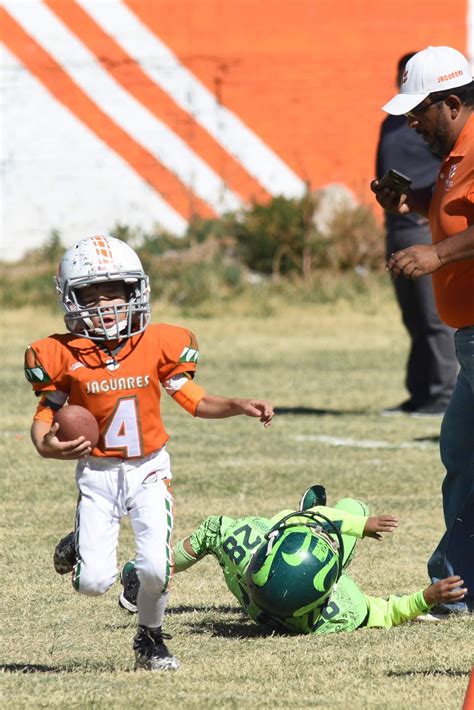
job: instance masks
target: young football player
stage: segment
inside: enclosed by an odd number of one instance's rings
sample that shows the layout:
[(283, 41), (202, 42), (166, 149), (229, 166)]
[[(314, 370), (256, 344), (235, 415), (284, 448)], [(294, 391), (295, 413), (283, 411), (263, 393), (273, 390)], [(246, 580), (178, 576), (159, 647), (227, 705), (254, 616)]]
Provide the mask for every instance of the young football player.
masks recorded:
[[(108, 236), (95, 236), (80, 241), (66, 251), (58, 267), (56, 286), (64, 311), (68, 333), (52, 335), (29, 345), (25, 355), (25, 373), (40, 401), (32, 423), (31, 436), (38, 453), (43, 457), (77, 461), (76, 480), (79, 491), (74, 539), (73, 587), (79, 592), (93, 596), (103, 594), (113, 584), (117, 571), (116, 551), (121, 517), (129, 515), (136, 542), (135, 564), (140, 584), (138, 599), (138, 629), (134, 641), (136, 667), (148, 670), (176, 670), (179, 664), (163, 641), (162, 625), (172, 568), (170, 541), (173, 521), (170, 460), (165, 446), (168, 438), (160, 413), (161, 386), (183, 408), (195, 417), (220, 418), (242, 415), (259, 418), (265, 428), (271, 424), (273, 407), (263, 400), (220, 397), (209, 394), (193, 381), (199, 354), (195, 336), (185, 328), (163, 324), (150, 324), (149, 280), (136, 253), (124, 242)], [(53, 414), (67, 403), (84, 406), (93, 414), (99, 424), (100, 438), (95, 448), (83, 435), (71, 441), (60, 441)]]
[[(255, 621), (275, 629), (301, 634), (320, 634), (355, 630), (362, 627), (391, 627), (425, 614), (436, 604), (461, 599), (467, 592), (460, 577), (456, 576), (441, 580), (412, 594), (381, 599), (364, 594), (346, 572), (354, 553), (357, 538), (367, 537), (381, 541), (383, 533), (392, 533), (399, 524), (394, 515), (370, 516), (366, 504), (354, 499), (342, 499), (332, 508), (326, 506), (325, 492), (322, 486), (313, 486), (306, 491), (302, 498), (299, 512), (281, 511), (271, 519), (256, 517), (234, 519), (223, 516), (210, 516), (188, 537), (178, 543), (174, 550), (175, 572), (184, 571), (208, 554), (215, 555), (222, 569), (227, 586), (247, 614)], [(120, 599), (120, 605), (133, 613), (136, 609), (136, 596), (140, 586), (132, 560), (123, 567), (121, 578), (124, 586)]]

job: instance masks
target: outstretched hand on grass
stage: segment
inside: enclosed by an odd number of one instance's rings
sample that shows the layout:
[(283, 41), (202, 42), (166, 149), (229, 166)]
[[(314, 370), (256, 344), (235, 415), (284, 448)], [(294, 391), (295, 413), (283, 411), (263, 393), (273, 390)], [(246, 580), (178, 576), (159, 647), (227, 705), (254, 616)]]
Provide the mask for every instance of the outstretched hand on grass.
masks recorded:
[(424, 599), (429, 606), (431, 606), (442, 603), (449, 603), (461, 600), (468, 592), (467, 588), (463, 587), (464, 582), (460, 576), (457, 575), (439, 580), (425, 588), (423, 592)]
[(392, 533), (398, 526), (398, 518), (393, 515), (380, 515), (378, 516), (371, 516), (368, 518), (364, 528), (364, 537), (369, 537), (381, 541), (383, 538), (381, 533)]

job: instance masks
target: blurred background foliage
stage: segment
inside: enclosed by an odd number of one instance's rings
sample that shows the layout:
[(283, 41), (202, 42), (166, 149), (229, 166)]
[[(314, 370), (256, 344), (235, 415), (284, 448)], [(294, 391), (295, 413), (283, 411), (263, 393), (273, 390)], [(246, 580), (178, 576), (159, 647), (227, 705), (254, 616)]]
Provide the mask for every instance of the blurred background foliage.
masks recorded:
[[(260, 307), (273, 296), (282, 296), (289, 300), (332, 301), (342, 298), (351, 299), (357, 293), (366, 291), (382, 277), (384, 262), (384, 235), (371, 210), (350, 200), (335, 201), (322, 191), (308, 192), (302, 199), (290, 199), (280, 196), (263, 205), (254, 203), (247, 209), (226, 214), (216, 219), (194, 219), (183, 238), (158, 229), (148, 234), (119, 223), (110, 230), (111, 234), (129, 243), (138, 253), (151, 281), (153, 299), (205, 315), (215, 308), (240, 298)], [(58, 231), (53, 231), (43, 246), (27, 253), (21, 261), (14, 263), (0, 263), (0, 295), (5, 308), (39, 304), (55, 307), (57, 302), (53, 281), (55, 270), (65, 248)]]

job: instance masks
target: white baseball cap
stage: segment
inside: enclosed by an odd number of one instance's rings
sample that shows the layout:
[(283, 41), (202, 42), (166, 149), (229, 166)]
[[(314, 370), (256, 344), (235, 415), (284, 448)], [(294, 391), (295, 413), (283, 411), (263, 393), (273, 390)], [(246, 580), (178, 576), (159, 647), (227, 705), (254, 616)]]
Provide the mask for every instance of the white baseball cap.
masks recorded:
[(469, 62), (462, 53), (450, 47), (442, 46), (435, 47), (431, 46), (415, 54), (406, 64), (401, 83), (400, 92), (381, 108), (391, 115), (402, 115), (412, 110), (417, 106), (431, 93), (466, 85), (472, 82), (472, 72)]

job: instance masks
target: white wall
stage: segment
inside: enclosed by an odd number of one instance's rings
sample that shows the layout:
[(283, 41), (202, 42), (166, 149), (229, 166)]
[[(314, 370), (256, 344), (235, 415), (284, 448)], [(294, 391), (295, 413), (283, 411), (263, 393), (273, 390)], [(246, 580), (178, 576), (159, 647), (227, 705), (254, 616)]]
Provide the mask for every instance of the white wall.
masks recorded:
[(50, 94), (7, 50), (3, 49), (1, 93), (2, 117), (2, 172), (1, 259), (12, 260), (19, 258), (26, 250), (44, 243), (52, 228), (58, 228), (66, 247), (85, 236), (109, 230), (118, 222), (147, 229), (158, 223), (163, 223), (178, 234), (186, 228), (186, 222), (163, 203), (158, 194), (123, 161), (56, 100)]

